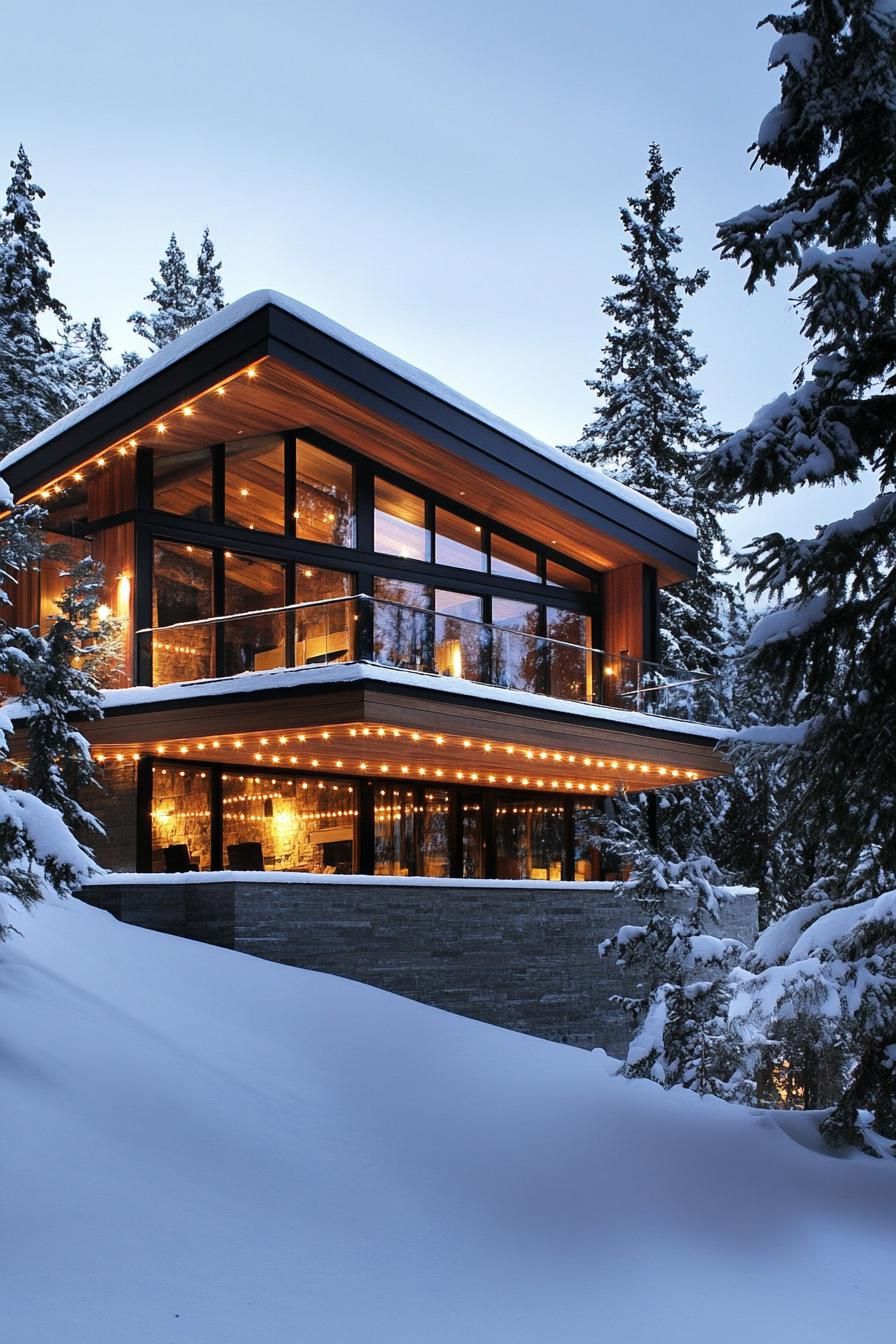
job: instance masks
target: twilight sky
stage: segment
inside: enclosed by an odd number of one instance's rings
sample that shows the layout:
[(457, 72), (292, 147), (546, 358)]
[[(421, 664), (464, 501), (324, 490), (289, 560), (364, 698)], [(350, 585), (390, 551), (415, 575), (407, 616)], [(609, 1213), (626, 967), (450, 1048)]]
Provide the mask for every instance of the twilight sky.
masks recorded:
[[(98, 0), (47, 0), (38, 7), (18, 6), (4, 20), (6, 54), (0, 100), (4, 161), (22, 139), (47, 194), (41, 215), (55, 261), (55, 291), (79, 319), (100, 315), (115, 347), (144, 348), (125, 323), (144, 295), (172, 229), (192, 260), (207, 223), (221, 260), (228, 299), (264, 286), (290, 293), (552, 443), (572, 442), (590, 417), (592, 399), (583, 382), (596, 364), (606, 326), (599, 304), (622, 260), (618, 205), (642, 188), (648, 142), (658, 139), (668, 165), (679, 165), (677, 221), (685, 238), (684, 267), (709, 266), (712, 281), (685, 309), (697, 349), (709, 357), (702, 379), (709, 415), (733, 430), (788, 384), (805, 350), (785, 286), (746, 297), (739, 268), (713, 254), (715, 222), (779, 193), (784, 178), (749, 168), (748, 147), (779, 86), (765, 67), (773, 33), (754, 28), (767, 6), (747, 0), (646, 0), (622, 5), (600, 0), (463, 0), (424, 5), (415, 0), (275, 0), (237, 7), (197, 0), (130, 6)], [(730, 528), (736, 543), (772, 526), (812, 535), (812, 526), (867, 501), (868, 486), (810, 492), (751, 511)]]

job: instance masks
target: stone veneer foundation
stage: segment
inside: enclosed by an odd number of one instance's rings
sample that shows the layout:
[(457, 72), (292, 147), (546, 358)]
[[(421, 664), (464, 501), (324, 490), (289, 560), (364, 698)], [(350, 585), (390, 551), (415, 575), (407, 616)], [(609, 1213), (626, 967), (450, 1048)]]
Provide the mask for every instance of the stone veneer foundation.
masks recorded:
[[(624, 923), (640, 923), (637, 907), (615, 894), (612, 883), (520, 883), (267, 874), (202, 874), (168, 877), (108, 875), (87, 885), (80, 893), (85, 900), (131, 924), (191, 938), (290, 965), (345, 976), (447, 1010), (540, 1037), (623, 1054), (631, 1032), (629, 1020), (609, 996), (634, 992), (637, 982), (597, 952), (598, 944)], [(753, 939), (757, 904), (753, 890), (739, 889), (725, 916), (724, 934)]]

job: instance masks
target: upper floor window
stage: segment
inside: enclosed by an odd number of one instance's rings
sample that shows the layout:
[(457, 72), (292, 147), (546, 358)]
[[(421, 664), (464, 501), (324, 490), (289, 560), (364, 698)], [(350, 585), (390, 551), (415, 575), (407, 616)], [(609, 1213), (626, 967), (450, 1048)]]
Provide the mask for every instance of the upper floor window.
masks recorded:
[(166, 444), (164, 448), (158, 445), (153, 452), (153, 507), (157, 510), (180, 516), (210, 521), (212, 517), (213, 500), (211, 451), (208, 447), (184, 448)]
[(300, 439), (296, 445), (296, 488), (295, 531), (298, 538), (345, 547), (353, 547), (355, 540), (355, 522), (353, 469), (350, 463)]
[(486, 557), (483, 541), (482, 526), (438, 506), (435, 511), (435, 563), (477, 571), (484, 571), (486, 567)]
[(284, 530), (284, 444), (280, 435), (266, 435), (251, 439), (231, 441), (225, 445), (225, 522), (252, 530), (281, 534)]
[(425, 502), (422, 498), (378, 477), (375, 482), (374, 547), (376, 553), (423, 561), (430, 560), (429, 534), (426, 527)]

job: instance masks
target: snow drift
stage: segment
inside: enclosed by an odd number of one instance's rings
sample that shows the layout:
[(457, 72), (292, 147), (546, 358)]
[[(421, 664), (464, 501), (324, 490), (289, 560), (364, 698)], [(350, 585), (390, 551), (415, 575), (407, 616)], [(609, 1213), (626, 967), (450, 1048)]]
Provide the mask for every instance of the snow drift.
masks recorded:
[(109, 916), (72, 901), (38, 908), (17, 920), (25, 936), (0, 947), (4, 1327), (15, 1344), (131, 1344), (325, 1341), (329, 1344), (568, 1341), (663, 1342), (805, 1338), (821, 1341), (888, 1334), (896, 1307), (896, 1165), (857, 1155), (841, 1160), (821, 1153), (815, 1118), (753, 1112), (612, 1077), (606, 1059), (451, 1016), (361, 985), (119, 925)]

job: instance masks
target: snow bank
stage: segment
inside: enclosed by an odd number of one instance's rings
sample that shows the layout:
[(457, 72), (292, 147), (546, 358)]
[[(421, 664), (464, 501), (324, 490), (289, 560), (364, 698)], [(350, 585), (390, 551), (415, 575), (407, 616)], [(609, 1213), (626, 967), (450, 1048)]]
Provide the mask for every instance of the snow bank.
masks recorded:
[(696, 536), (696, 527), (690, 520), (678, 516), (646, 496), (612, 479), (596, 468), (580, 461), (526, 433), (414, 366), (380, 348), (306, 305), (274, 290), (264, 289), (247, 294), (203, 321), (142, 362), (111, 387), (5, 456), (0, 463), (1, 472), (62, 433), (262, 308), (272, 304), (440, 400), (602, 490), (690, 536)]
[(25, 936), (0, 948), (0, 977), (4, 1334), (17, 1344), (293, 1344), (298, 1339), (334, 1344), (591, 1344), (595, 1341), (752, 1344), (758, 1338), (838, 1343), (859, 1334), (888, 1338), (896, 1306), (896, 1164), (820, 1154), (816, 1116), (762, 1114), (611, 1077), (606, 1059), (441, 1013), (368, 987), (121, 925), (74, 900), (22, 917)]

